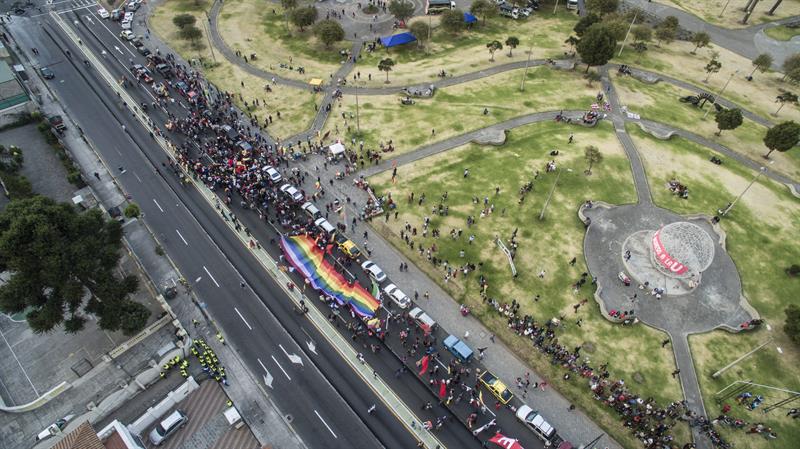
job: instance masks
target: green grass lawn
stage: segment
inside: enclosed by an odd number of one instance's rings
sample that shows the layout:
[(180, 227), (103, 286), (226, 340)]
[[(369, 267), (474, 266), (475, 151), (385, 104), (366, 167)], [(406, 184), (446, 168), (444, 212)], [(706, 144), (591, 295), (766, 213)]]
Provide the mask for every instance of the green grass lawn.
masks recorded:
[[(543, 67), (536, 67), (528, 71), (525, 92), (518, 91), (524, 71), (520, 69), (441, 89), (431, 99), (415, 99), (416, 104), (408, 106), (401, 105), (399, 95), (359, 96), (359, 107), (360, 135), (356, 130), (355, 114), (356, 110), (354, 95), (347, 96), (335, 108), (326, 123), (322, 134), (331, 130), (331, 135), (349, 141), (353, 138), (364, 141), (365, 147), (374, 150), (379, 147), (379, 143), (391, 140), (396, 148), (395, 153), (386, 153), (385, 158), (415, 149), (422, 146), (515, 117), (538, 111), (557, 111), (561, 109), (588, 109), (597, 93), (598, 85), (589, 87), (580, 74)], [(489, 114), (483, 115), (484, 108), (488, 108)], [(436, 135), (431, 135), (435, 127)]]
[[(710, 416), (719, 416), (722, 405), (714, 401), (714, 393), (737, 380), (746, 380), (800, 392), (800, 381), (796, 368), (800, 363), (800, 348), (790, 342), (782, 331), (785, 307), (800, 296), (800, 280), (787, 277), (783, 270), (792, 263), (797, 263), (798, 245), (791, 238), (792, 230), (800, 229), (800, 202), (790, 194), (785, 186), (762, 177), (721, 223), (727, 235), (727, 249), (739, 269), (745, 295), (770, 326), (771, 330), (764, 328), (756, 332), (737, 334), (720, 331), (691, 337), (690, 341), (705, 402)], [(633, 125), (628, 130), (643, 157), (656, 204), (684, 214), (703, 213), (708, 214), (725, 204), (741, 192), (754, 175), (753, 170), (727, 159), (721, 167), (711, 165), (707, 160), (713, 153), (707, 149), (680, 138), (663, 141), (652, 138)], [(732, 430), (724, 433), (739, 447), (758, 449), (794, 448), (800, 439), (800, 429), (796, 422), (785, 417), (786, 409), (779, 409), (765, 416), (760, 410), (750, 411), (728, 399), (733, 408), (730, 414), (752, 423), (762, 422), (774, 429), (780, 437), (776, 440), (767, 440), (760, 436)], [(774, 342), (726, 372), (719, 379), (712, 379), (711, 374), (771, 337)], [(690, 200), (682, 200), (671, 194), (663, 185), (673, 177), (688, 185), (690, 190)], [(763, 389), (752, 389), (753, 394), (763, 394), (767, 399), (765, 406), (786, 397)]]
[[(759, 163), (764, 163), (762, 156), (767, 150), (763, 143), (767, 128), (746, 118), (741, 126), (735, 130), (723, 131), (721, 136), (715, 136), (717, 129), (713, 111), (703, 120), (704, 111), (713, 106), (707, 104), (703, 110), (685, 103), (680, 103), (679, 98), (693, 93), (687, 90), (663, 83), (647, 84), (628, 76), (614, 76), (613, 80), (622, 104), (627, 106), (629, 110), (640, 114), (642, 118), (664, 123), (687, 130), (716, 142)], [(800, 177), (800, 159), (791, 152), (797, 153), (796, 149), (789, 152), (771, 156), (775, 162), (770, 168), (795, 178)]]
[[(668, 374), (675, 368), (671, 352), (660, 347), (663, 334), (647, 326), (623, 327), (604, 320), (593, 300), (576, 315), (571, 306), (594, 293), (587, 289), (574, 293), (571, 286), (586, 269), (582, 251), (584, 227), (577, 217), (577, 207), (588, 198), (618, 204), (635, 202), (629, 164), (609, 124), (590, 129), (551, 122), (546, 122), (513, 129), (505, 146), (485, 147), (471, 144), (398, 168), (398, 183), (392, 185), (389, 172), (369, 180), (380, 195), (389, 194), (398, 202), (399, 219), (374, 222), (377, 229), (456, 299), (471, 306), (473, 313), (522, 358), (629, 448), (639, 447), (638, 443), (619, 423), (619, 419), (591, 398), (584, 381), (562, 381), (563, 372), (533, 348), (530, 342), (509, 331), (505, 321), (482, 303), (479, 294), (478, 275), (485, 275), (489, 284), (488, 294), (502, 302), (520, 301), (522, 314), (531, 314), (539, 323), (564, 314), (565, 327), (559, 331), (559, 342), (569, 347), (582, 344), (587, 357), (594, 366), (608, 361), (613, 376), (625, 379), (638, 392), (664, 403), (680, 399), (680, 386)], [(444, 268), (434, 266), (417, 251), (419, 247), (429, 248), (434, 242), (438, 248), (435, 255), (455, 266), (468, 262), (483, 262), (478, 272), (444, 282)], [(563, 172), (544, 221), (538, 221), (538, 215), (555, 177), (554, 173), (543, 173), (551, 149), (559, 149), (561, 154), (554, 158), (562, 168), (573, 170)], [(421, 231), (421, 221), (426, 215), (431, 218), (431, 228), (440, 229), (441, 238), (414, 236), (414, 250), (400, 240), (399, 233), (406, 220)], [(507, 260), (493, 242), (496, 234), (507, 242), (514, 229), (518, 229), (519, 248), (515, 261), (519, 276), (512, 279)], [(604, 161), (594, 168), (591, 176), (584, 175), (583, 147), (589, 144), (597, 145), (604, 154)], [(537, 170), (541, 172), (522, 205), (518, 203), (520, 186), (533, 179)], [(430, 212), (446, 191), (449, 216), (439, 216)], [(479, 219), (484, 196), (494, 205), (494, 212)], [(422, 205), (405, 200), (412, 191), (417, 199), (424, 192), (428, 200)], [(688, 430), (683, 426), (677, 426), (678, 441), (687, 442)], [(453, 239), (448, 235), (452, 228), (463, 228), (462, 238)], [(468, 215), (474, 216), (477, 224), (467, 228), (465, 220)], [(543, 268), (547, 270), (546, 280), (540, 280), (536, 274)], [(566, 142), (570, 132), (575, 134), (575, 143), (569, 146)], [(470, 168), (471, 174), (466, 181), (462, 175), (464, 168)], [(579, 259), (575, 267), (567, 265), (572, 257)], [(474, 244), (467, 243), (470, 234), (475, 234)], [(480, 205), (471, 203), (474, 196), (480, 199)], [(537, 303), (533, 299), (537, 294), (542, 296)], [(500, 187), (500, 195), (495, 195), (495, 187)]]
[(763, 32), (773, 39), (781, 41), (788, 41), (795, 36), (800, 35), (800, 28), (790, 28), (784, 25), (780, 25), (773, 27), (765, 28)]

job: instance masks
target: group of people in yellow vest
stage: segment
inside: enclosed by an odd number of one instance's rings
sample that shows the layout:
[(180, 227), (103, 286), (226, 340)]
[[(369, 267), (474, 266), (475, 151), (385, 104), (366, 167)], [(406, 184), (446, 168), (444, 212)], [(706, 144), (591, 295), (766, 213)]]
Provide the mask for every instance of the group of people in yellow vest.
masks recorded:
[[(205, 372), (216, 381), (228, 385), (224, 366), (220, 364), (216, 355), (211, 347), (202, 339), (195, 339), (191, 348), (192, 354), (198, 358)], [(221, 339), (221, 335), (218, 334), (218, 336), (224, 344), (224, 340)]]
[(188, 370), (189, 361), (177, 355), (168, 361), (163, 365), (160, 373), (160, 377), (162, 378), (166, 377), (168, 371), (174, 367), (177, 366), (180, 370), (181, 375), (185, 378), (189, 377), (188, 376)]

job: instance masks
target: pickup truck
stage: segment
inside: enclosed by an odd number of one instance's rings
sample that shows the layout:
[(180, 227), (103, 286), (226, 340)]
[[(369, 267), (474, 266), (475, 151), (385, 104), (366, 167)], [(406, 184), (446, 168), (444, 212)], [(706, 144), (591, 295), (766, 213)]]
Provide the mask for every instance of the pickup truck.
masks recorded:
[(56, 131), (58, 134), (62, 134), (67, 128), (63, 121), (63, 118), (59, 115), (48, 116), (47, 119), (52, 129)]

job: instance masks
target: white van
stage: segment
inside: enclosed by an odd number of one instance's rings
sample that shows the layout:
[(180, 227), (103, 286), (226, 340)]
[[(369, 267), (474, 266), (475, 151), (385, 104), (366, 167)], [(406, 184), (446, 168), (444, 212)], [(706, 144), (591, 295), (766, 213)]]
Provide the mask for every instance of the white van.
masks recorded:
[(313, 219), (320, 218), (322, 214), (318, 208), (314, 204), (310, 202), (306, 202), (300, 207), (307, 215)]
[(572, 10), (577, 10), (579, 5), (578, 4), (578, 0), (567, 0), (566, 7), (567, 9)]
[(324, 218), (318, 218), (314, 223), (316, 227), (323, 231), (331, 236), (336, 232), (336, 228), (332, 225)]
[(535, 435), (548, 445), (556, 436), (556, 429), (546, 421), (543, 417), (526, 405), (521, 405), (517, 411), (516, 415), (517, 419), (524, 423), (527, 427), (533, 431)]
[(149, 440), (153, 445), (158, 446), (162, 444), (173, 434), (179, 429), (183, 427), (188, 422), (188, 418), (181, 410), (175, 410), (158, 424), (154, 428), (149, 435)]

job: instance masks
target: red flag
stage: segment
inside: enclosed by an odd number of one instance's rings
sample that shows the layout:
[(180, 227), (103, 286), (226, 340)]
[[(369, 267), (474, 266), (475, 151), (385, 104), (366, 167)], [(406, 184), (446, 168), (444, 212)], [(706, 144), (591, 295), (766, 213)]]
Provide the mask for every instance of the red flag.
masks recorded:
[(499, 446), (506, 449), (525, 449), (519, 443), (517, 439), (507, 437), (498, 432), (498, 433), (488, 441), (494, 443)]
[(419, 375), (422, 376), (427, 371), (429, 363), (429, 355), (425, 355), (421, 360), (420, 364), (421, 370), (420, 368)]
[(440, 399), (444, 399), (446, 397), (447, 391), (447, 385), (445, 381), (443, 380), (441, 381), (440, 382), (440, 388), (439, 395)]
[(330, 255), (332, 255), (332, 250), (334, 245), (332, 244), (328, 244), (326, 247), (326, 252)]

